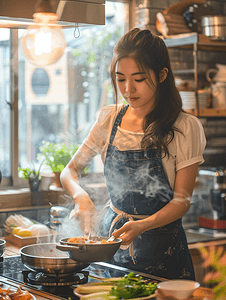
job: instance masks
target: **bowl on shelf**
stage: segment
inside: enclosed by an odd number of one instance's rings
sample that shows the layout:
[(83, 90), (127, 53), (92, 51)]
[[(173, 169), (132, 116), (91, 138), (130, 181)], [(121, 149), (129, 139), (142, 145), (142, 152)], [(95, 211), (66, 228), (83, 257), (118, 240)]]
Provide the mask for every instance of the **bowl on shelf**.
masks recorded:
[(158, 291), (166, 297), (172, 297), (179, 300), (184, 300), (191, 296), (193, 293), (200, 285), (198, 282), (190, 280), (186, 280), (180, 279), (182, 280), (169, 280), (158, 283), (157, 288)]

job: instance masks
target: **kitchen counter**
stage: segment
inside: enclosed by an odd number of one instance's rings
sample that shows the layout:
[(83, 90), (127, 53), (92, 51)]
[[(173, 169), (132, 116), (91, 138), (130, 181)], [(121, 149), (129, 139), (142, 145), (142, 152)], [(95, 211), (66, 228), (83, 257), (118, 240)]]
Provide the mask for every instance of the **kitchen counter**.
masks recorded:
[[(208, 294), (210, 292), (209, 287), (203, 282), (203, 278), (207, 271), (203, 268), (201, 255), (198, 249), (199, 244), (200, 240), (197, 235), (191, 233), (191, 236), (189, 232), (188, 237), (191, 242), (189, 245), (190, 251), (195, 269), (196, 279), (201, 285), (202, 288), (197, 290), (197, 295), (197, 299), (203, 299), (204, 297), (199, 295), (199, 291), (203, 295), (207, 290)], [(7, 260), (7, 259), (11, 258), (17, 260), (18, 260), (19, 254), (19, 247), (16, 246), (11, 244), (12, 243), (7, 242), (6, 247), (4, 253), (4, 258), (2, 258)], [(204, 245), (207, 246), (212, 244), (212, 242), (215, 246), (217, 242), (219, 245), (224, 244), (226, 247), (226, 238), (225, 240), (209, 241), (204, 241)], [(45, 297), (39, 297), (36, 293), (35, 295), (37, 299), (37, 300), (46, 299)], [(16, 279), (18, 275), (17, 272), (12, 271), (15, 277), (12, 277)], [(117, 268), (122, 269), (119, 267), (115, 266), (113, 267)], [(195, 242), (196, 239), (198, 239), (198, 243)], [(193, 294), (193, 300), (196, 298)], [(105, 265), (105, 262), (100, 264)], [(209, 299), (214, 298), (212, 297), (208, 297)], [(48, 297), (48, 299), (54, 299), (49, 297)], [(59, 299), (63, 299), (60, 296)], [(13, 267), (13, 264), (9, 264), (12, 265)], [(99, 272), (98, 275), (99, 277)], [(116, 276), (111, 276), (114, 277)], [(0, 280), (1, 282), (1, 277)]]
[[(189, 232), (193, 230), (191, 229), (187, 229), (185, 230), (188, 242), (189, 245), (188, 245), (193, 263), (195, 271), (196, 279), (201, 285), (203, 287), (209, 288), (210, 286), (203, 281), (203, 279), (206, 274), (206, 273), (210, 271), (208, 269), (203, 267), (203, 260), (201, 256), (201, 252), (199, 250), (200, 242), (201, 244), (202, 242), (205, 247), (214, 246), (218, 247), (219, 246), (223, 246), (226, 251), (226, 238), (220, 237), (219, 236), (215, 237), (206, 234), (202, 234), (195, 232)], [(8, 242), (7, 241), (4, 253), (4, 257), (14, 256), (19, 255), (19, 250), (20, 248)]]
[(223, 240), (226, 245), (226, 233), (225, 235), (221, 234), (223, 235), (213, 235), (206, 233), (199, 233), (198, 231), (191, 229), (187, 229), (189, 230), (185, 230), (186, 235), (189, 246), (190, 245), (198, 243), (208, 242), (215, 241), (221, 241), (222, 244)]

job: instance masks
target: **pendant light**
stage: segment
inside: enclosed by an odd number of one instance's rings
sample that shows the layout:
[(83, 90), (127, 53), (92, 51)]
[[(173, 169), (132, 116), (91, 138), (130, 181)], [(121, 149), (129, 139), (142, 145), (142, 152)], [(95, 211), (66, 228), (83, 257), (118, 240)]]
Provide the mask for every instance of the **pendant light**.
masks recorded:
[(50, 65), (58, 61), (63, 54), (66, 47), (65, 39), (60, 27), (57, 23), (58, 17), (53, 11), (52, 4), (51, 6), (50, 0), (39, 0), (35, 7), (35, 12), (33, 16), (34, 22), (33, 24), (29, 26), (20, 40), (24, 54), (29, 61), (34, 64), (40, 66)]

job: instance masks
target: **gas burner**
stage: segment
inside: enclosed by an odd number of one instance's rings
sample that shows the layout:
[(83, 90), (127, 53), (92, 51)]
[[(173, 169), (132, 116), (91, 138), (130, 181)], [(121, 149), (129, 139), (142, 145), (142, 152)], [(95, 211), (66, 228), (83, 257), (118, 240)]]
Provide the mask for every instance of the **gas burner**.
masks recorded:
[(88, 278), (89, 272), (87, 271), (81, 271), (77, 273), (67, 274), (45, 274), (42, 272), (36, 272), (25, 270), (22, 271), (22, 272), (24, 276), (24, 281), (27, 283), (34, 285), (39, 285), (51, 287), (56, 286), (68, 286), (76, 284), (83, 284), (88, 282)]

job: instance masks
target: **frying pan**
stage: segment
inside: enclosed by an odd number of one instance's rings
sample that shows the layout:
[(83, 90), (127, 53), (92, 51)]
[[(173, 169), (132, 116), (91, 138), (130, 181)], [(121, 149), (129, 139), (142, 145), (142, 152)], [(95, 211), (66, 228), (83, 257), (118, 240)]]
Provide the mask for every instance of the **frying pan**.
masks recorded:
[(3, 255), (6, 242), (5, 240), (0, 239), (0, 257), (4, 256)]
[(23, 264), (28, 268), (33, 271), (40, 272), (47, 274), (67, 274), (80, 271), (88, 266), (89, 264), (85, 262), (78, 262), (74, 260), (70, 259), (66, 253), (62, 253), (62, 251), (56, 249), (56, 243), (43, 243), (39, 244), (36, 244), (25, 246), (19, 250)]
[[(111, 259), (116, 252), (119, 248), (121, 244), (122, 240), (118, 238), (115, 239), (113, 243), (100, 244), (78, 243), (69, 243), (67, 242), (68, 238), (64, 238), (60, 240), (61, 245), (57, 245), (56, 248), (62, 251), (67, 251), (70, 258), (76, 261), (89, 262), (103, 262), (108, 260)], [(92, 237), (92, 241), (99, 241), (106, 240), (110, 237)]]

